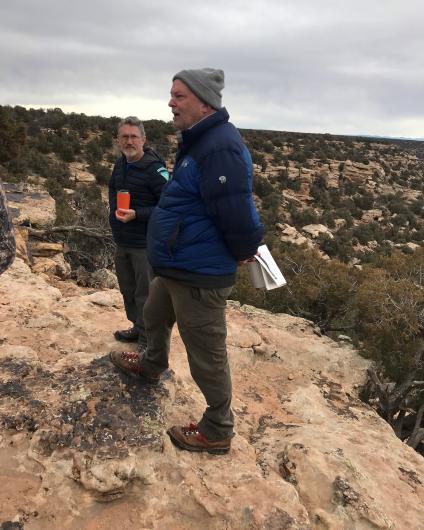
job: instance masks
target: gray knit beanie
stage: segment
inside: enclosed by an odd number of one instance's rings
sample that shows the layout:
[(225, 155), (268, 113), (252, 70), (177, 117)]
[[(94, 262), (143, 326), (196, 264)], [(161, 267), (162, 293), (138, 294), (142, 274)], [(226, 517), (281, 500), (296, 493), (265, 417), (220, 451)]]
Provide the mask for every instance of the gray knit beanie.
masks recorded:
[(173, 81), (177, 79), (181, 80), (197, 97), (215, 109), (221, 108), (221, 91), (224, 87), (224, 70), (208, 68), (203, 68), (201, 69), (182, 70), (173, 76)]

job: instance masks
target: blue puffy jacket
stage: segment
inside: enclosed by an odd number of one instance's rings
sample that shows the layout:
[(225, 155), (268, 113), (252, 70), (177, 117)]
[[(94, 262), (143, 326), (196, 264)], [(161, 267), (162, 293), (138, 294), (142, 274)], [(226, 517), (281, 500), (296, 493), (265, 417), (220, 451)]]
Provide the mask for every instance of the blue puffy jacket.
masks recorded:
[[(263, 229), (253, 202), (252, 191), (253, 166), (250, 155), (237, 130), (229, 121), (227, 110), (223, 108), (182, 132), (182, 138), (172, 178), (163, 189), (159, 202), (150, 219), (147, 237), (148, 256), (156, 274), (179, 279), (201, 287), (230, 285), (234, 284), (237, 261), (247, 259), (255, 254), (263, 236)], [(225, 278), (224, 282), (201, 281), (203, 277)]]

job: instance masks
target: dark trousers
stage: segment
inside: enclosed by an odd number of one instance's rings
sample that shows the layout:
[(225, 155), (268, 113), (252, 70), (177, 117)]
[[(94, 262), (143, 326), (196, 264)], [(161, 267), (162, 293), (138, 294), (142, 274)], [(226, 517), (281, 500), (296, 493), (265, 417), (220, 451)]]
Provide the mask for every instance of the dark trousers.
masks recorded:
[(127, 317), (138, 331), (140, 344), (147, 344), (143, 313), (144, 306), (149, 293), (149, 284), (153, 276), (152, 270), (148, 262), (145, 249), (126, 248), (118, 246), (116, 250), (115, 259), (115, 265), (117, 277), (124, 304)]
[(180, 334), (186, 348), (191, 375), (205, 397), (207, 408), (198, 424), (200, 431), (210, 440), (217, 440), (233, 436), (234, 417), (231, 408), (232, 387), (226, 347), (226, 321), (225, 317), (226, 299), (233, 288), (207, 289), (193, 288), (163, 277), (155, 277), (151, 283), (149, 297), (144, 308), (144, 319), (148, 342), (148, 348), (141, 361), (142, 366), (148, 373), (157, 374), (167, 369), (170, 345), (170, 338), (173, 325), (177, 322)]

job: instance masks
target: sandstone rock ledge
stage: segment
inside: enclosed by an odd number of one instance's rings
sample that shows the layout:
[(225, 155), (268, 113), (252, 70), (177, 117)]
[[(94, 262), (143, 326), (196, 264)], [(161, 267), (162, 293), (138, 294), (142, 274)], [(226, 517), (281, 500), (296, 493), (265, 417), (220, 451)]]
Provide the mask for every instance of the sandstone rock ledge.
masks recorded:
[(117, 373), (108, 361), (107, 352), (120, 346), (113, 339), (111, 331), (126, 324), (119, 293), (115, 290), (91, 292), (63, 282), (51, 286), (46, 275), (36, 275), (19, 259), (0, 279), (0, 478), (5, 487), (0, 490), (0, 528), (92, 530), (137, 529), (178, 530), (203, 530), (424, 529), (424, 460), (394, 436), (389, 426), (356, 398), (355, 389), (362, 381), (367, 364), (347, 344), (340, 345), (320, 336), (310, 322), (285, 315), (274, 315), (232, 302), (228, 303), (229, 349), (233, 373), (234, 403), (238, 431), (230, 454), (222, 457), (191, 454), (174, 449), (165, 433), (167, 425), (198, 419), (204, 407), (203, 399), (190, 378), (184, 348), (176, 330), (172, 340), (171, 368), (158, 388), (141, 385)]

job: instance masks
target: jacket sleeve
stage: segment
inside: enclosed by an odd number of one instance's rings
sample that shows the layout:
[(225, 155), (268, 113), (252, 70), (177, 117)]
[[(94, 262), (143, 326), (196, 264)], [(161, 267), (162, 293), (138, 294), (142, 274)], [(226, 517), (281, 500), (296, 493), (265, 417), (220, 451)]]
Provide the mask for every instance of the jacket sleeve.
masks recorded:
[[(156, 200), (156, 204), (158, 203), (161, 194), (164, 187), (169, 179), (169, 174), (164, 165), (158, 163), (152, 165), (149, 172), (149, 186)], [(152, 206), (139, 207), (135, 210), (136, 214), (136, 219), (144, 222), (148, 221), (156, 205)]]
[(250, 155), (246, 147), (241, 150), (235, 149), (225, 149), (211, 153), (202, 161), (201, 170), (200, 192), (207, 208), (209, 214), (220, 231), (231, 254), (239, 261), (247, 259), (255, 255), (263, 237), (263, 227), (261, 223), (253, 201), (252, 188), (253, 167)]
[(15, 257), (16, 251), (16, 243), (14, 235), (13, 227), (6, 204), (6, 197), (2, 186), (0, 182), (0, 274), (4, 272), (12, 263)]

